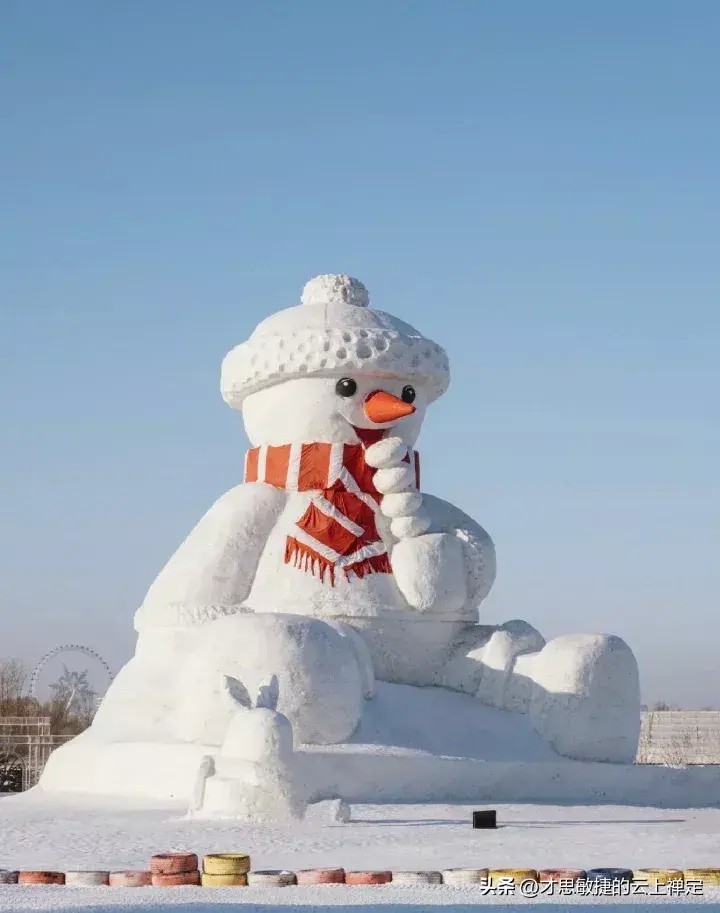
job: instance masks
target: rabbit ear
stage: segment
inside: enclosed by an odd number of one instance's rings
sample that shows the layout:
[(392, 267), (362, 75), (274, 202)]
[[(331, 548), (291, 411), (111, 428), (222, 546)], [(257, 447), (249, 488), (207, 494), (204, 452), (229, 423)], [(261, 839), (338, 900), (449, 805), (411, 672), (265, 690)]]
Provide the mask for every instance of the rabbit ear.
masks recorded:
[(276, 675), (272, 675), (269, 681), (260, 685), (257, 698), (255, 704), (256, 708), (263, 708), (276, 711), (279, 697), (279, 683)]
[(252, 705), (250, 696), (246, 688), (243, 683), (231, 676), (222, 673), (222, 694), (235, 705), (239, 705), (246, 709), (251, 709)]

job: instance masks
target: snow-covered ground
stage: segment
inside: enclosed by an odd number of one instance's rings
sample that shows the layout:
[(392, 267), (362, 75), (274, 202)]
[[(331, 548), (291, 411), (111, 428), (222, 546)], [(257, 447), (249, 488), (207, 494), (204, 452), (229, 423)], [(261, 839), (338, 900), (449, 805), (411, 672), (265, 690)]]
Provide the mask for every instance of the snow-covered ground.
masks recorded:
[[(103, 869), (146, 868), (150, 855), (165, 850), (193, 850), (199, 854), (234, 850), (250, 852), (253, 868), (285, 868), (293, 870), (317, 866), (342, 866), (348, 869), (440, 869), (448, 867), (653, 867), (684, 868), (720, 865), (720, 809), (676, 810), (613, 806), (560, 806), (498, 805), (499, 828), (495, 831), (473, 831), (470, 824), (471, 805), (353, 805), (351, 822), (342, 824), (317, 819), (287, 827), (188, 821), (182, 808), (171, 804), (149, 811), (129, 801), (50, 797), (37, 790), (23, 796), (7, 798), (0, 805), (0, 868)], [(145, 912), (172, 906), (174, 911), (233, 910), (236, 904), (270, 913), (275, 906), (308, 911), (321, 905), (372, 907), (393, 904), (410, 913), (441, 904), (460, 911), (477, 902), (512, 905), (543, 902), (559, 910), (578, 902), (594, 907), (609, 902), (627, 911), (646, 901), (659, 908), (720, 903), (720, 891), (706, 890), (703, 898), (586, 898), (546, 897), (538, 900), (483, 896), (478, 887), (312, 887), (212, 889), (187, 888), (141, 889), (0, 886), (0, 911), (109, 911), (125, 907)]]
[(253, 913), (311, 913), (321, 907), (332, 907), (334, 913), (361, 909), (369, 912), (395, 908), (403, 913), (420, 913), (440, 907), (449, 913), (469, 913), (480, 905), (493, 904), (495, 911), (508, 913), (523, 905), (542, 904), (543, 913), (561, 913), (571, 907), (582, 905), (583, 913), (610, 908), (617, 913), (631, 913), (641, 905), (652, 906), (653, 913), (672, 913), (681, 903), (683, 913), (716, 910), (720, 901), (720, 892), (716, 891), (702, 898), (658, 900), (635, 897), (622, 900), (615, 898), (595, 899), (589, 902), (570, 897), (531, 900), (519, 898), (489, 899), (481, 895), (477, 887), (427, 886), (416, 890), (389, 886), (371, 887), (348, 887), (339, 885), (327, 887), (208, 889), (192, 888), (152, 889), (65, 888), (61, 887), (21, 888), (21, 894), (0, 890), (0, 909), (5, 913), (33, 913), (38, 910), (56, 913), (111, 913), (130, 910), (134, 913), (159, 913), (164, 910), (173, 913)]

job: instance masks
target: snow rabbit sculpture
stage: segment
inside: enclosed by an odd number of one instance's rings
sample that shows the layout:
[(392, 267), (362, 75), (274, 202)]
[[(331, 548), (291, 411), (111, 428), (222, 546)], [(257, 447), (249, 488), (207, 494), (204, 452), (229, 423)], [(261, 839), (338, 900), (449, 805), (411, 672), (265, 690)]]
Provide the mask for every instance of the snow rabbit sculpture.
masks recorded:
[(260, 689), (254, 703), (243, 684), (228, 676), (222, 676), (222, 688), (232, 713), (219, 753), (205, 757), (200, 765), (189, 811), (191, 817), (224, 817), (258, 821), (284, 820), (303, 817), (306, 805), (295, 767), (292, 728), (287, 718), (277, 712), (278, 684), (275, 675)]

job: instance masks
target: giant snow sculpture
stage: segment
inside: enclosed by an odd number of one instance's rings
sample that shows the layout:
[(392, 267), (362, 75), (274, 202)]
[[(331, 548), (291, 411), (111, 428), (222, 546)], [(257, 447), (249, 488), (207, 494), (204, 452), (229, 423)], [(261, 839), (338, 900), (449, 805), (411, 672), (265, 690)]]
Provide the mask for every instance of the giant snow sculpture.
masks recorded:
[[(209, 510), (155, 580), (136, 615), (137, 651), (113, 683), (90, 730), (53, 754), (42, 781), (43, 788), (187, 797), (195, 813), (202, 815), (204, 796), (233, 814), (261, 816), (267, 783), (286, 784), (281, 806), (301, 814), (304, 801), (323, 792), (311, 784), (325, 757), (318, 746), (341, 746), (352, 739), (380, 683), (440, 688), (474, 697), (479, 715), (483, 704), (522, 716), (558, 756), (593, 761), (633, 762), (639, 727), (638, 673), (633, 653), (615, 636), (574, 634), (548, 642), (526, 621), (479, 625), (478, 608), (495, 581), (495, 553), (489, 534), (459, 508), (421, 490), (417, 442), (427, 408), (442, 396), (449, 384), (448, 359), (443, 349), (405, 322), (369, 307), (365, 286), (346, 275), (324, 275), (307, 283), (300, 304), (271, 316), (227, 356), (222, 366), (222, 395), (242, 415), (251, 446), (245, 458), (244, 481), (223, 495)], [(273, 701), (256, 700), (272, 680), (277, 690)], [(254, 762), (259, 776), (247, 776)]]

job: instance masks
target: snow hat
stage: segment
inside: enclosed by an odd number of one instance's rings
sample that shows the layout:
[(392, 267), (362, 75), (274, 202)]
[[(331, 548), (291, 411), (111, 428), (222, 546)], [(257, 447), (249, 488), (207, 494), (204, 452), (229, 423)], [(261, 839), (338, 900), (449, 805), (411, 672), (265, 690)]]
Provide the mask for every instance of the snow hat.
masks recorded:
[(235, 347), (224, 359), (221, 374), (221, 389), (224, 400), (233, 408), (241, 410), (243, 401), (249, 395), (290, 378), (368, 374), (424, 384), (430, 403), (446, 392), (450, 380), (448, 359), (444, 350), (408, 324), (384, 312), (370, 309), (367, 290), (361, 282), (347, 275), (320, 275), (309, 281), (304, 287), (300, 305), (276, 313), (259, 324), (248, 341)]

